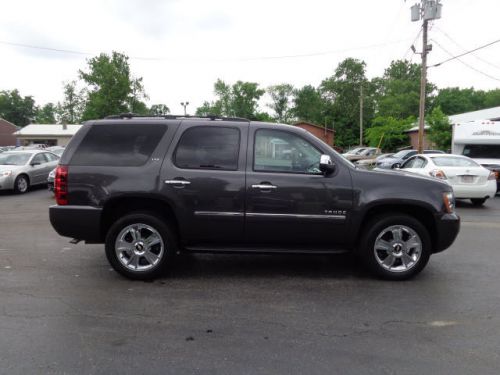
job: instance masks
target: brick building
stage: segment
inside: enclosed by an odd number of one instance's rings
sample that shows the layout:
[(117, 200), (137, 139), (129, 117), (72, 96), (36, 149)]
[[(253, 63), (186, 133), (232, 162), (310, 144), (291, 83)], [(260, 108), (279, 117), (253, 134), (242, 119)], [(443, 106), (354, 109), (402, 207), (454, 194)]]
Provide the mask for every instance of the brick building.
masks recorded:
[(0, 146), (12, 146), (16, 145), (16, 137), (12, 134), (14, 133), (18, 130), (17, 126), (4, 119), (0, 118)]
[(299, 122), (295, 124), (295, 125), (309, 132), (330, 146), (334, 146), (334, 130), (330, 129), (306, 122)]

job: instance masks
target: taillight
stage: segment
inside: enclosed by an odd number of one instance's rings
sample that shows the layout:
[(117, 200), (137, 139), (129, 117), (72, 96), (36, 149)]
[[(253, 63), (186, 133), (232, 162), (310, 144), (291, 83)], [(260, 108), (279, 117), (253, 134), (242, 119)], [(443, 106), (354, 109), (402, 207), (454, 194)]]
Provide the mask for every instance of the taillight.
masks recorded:
[(436, 178), (443, 179), (443, 180), (447, 179), (446, 175), (445, 174), (442, 170), (432, 170), (430, 173), (431, 176)]
[(491, 171), (488, 177), (488, 180), (494, 180), (498, 179), (499, 172), (497, 171)]
[(68, 195), (68, 166), (62, 165), (58, 165), (56, 169), (56, 173), (54, 183), (54, 192), (57, 204), (60, 205), (68, 205), (67, 193)]

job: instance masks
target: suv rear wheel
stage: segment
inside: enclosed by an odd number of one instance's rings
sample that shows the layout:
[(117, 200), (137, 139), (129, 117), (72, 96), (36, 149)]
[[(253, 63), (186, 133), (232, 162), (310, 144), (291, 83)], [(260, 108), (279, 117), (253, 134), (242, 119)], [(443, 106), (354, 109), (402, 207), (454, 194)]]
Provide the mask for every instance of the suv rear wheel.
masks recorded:
[(373, 273), (385, 279), (396, 280), (404, 280), (412, 277), (419, 273), (426, 265), (429, 259), (431, 252), (431, 241), (428, 231), (419, 221), (412, 217), (407, 215), (394, 213), (396, 214), (379, 216), (371, 220), (365, 227), (366, 232), (362, 238), (360, 245), (360, 254), (362, 260)]
[(150, 213), (133, 213), (125, 216), (115, 222), (108, 231), (105, 242), (105, 248), (107, 259), (115, 270), (126, 277), (137, 280), (147, 280), (155, 278), (161, 275), (169, 265), (171, 256), (176, 253), (176, 243), (174, 234), (166, 223), (155, 215)]

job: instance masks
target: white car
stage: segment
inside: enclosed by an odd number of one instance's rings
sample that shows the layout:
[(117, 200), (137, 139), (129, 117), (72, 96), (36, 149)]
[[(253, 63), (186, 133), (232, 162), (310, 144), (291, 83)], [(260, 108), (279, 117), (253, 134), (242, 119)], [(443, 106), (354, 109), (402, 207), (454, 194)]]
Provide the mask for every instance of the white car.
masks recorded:
[(405, 162), (401, 167), (402, 170), (428, 176), (431, 176), (445, 181), (451, 185), (454, 191), (455, 197), (461, 199), (470, 199), (473, 204), (480, 207), (488, 198), (495, 197), (497, 187), (495, 174), (489, 170), (483, 167), (473, 160), (465, 156), (445, 154), (420, 154), (412, 157)]

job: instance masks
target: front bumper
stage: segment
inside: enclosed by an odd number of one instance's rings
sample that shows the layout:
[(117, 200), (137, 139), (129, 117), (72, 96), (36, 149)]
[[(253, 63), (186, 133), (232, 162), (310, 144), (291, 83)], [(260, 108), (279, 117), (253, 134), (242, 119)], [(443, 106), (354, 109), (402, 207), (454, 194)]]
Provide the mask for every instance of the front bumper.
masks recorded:
[(49, 209), (50, 222), (57, 233), (63, 236), (85, 241), (89, 243), (102, 243), (103, 241), (101, 234), (101, 220), (102, 208), (98, 208), (85, 206), (75, 206), (69, 205), (65, 206), (53, 205)]
[(0, 190), (10, 190), (14, 189), (14, 178), (11, 176), (3, 177), (5, 176), (0, 176)]
[(446, 249), (452, 245), (456, 238), (459, 232), (460, 228), (460, 217), (456, 213), (446, 214), (443, 213), (435, 215), (436, 229), (436, 240), (434, 246), (433, 252), (435, 253), (440, 252)]

